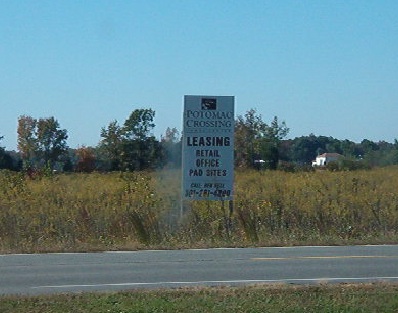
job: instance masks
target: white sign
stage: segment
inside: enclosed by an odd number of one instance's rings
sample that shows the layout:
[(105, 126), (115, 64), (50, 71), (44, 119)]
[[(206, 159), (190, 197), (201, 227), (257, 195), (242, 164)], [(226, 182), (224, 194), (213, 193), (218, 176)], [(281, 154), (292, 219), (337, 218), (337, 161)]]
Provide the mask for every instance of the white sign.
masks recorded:
[(183, 152), (182, 169), (183, 173), (182, 194), (183, 198), (195, 200), (231, 200), (233, 196), (234, 164), (234, 96), (193, 96), (189, 95), (184, 97), (183, 136)]

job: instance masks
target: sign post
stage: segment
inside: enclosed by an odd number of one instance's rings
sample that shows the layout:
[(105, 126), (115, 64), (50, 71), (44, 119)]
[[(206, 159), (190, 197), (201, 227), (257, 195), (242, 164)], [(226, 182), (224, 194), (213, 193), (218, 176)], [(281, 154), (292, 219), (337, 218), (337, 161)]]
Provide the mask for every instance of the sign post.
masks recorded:
[(234, 96), (199, 96), (185, 95), (184, 100), (183, 131), (182, 182), (182, 198), (188, 200), (233, 200), (234, 163)]

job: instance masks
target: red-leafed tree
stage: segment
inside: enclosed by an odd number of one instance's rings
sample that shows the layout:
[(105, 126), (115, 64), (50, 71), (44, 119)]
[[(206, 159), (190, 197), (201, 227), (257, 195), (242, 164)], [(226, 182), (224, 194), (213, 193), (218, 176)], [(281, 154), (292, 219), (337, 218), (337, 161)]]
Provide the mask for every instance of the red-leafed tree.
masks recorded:
[(76, 151), (76, 155), (78, 159), (75, 170), (78, 172), (84, 172), (89, 173), (94, 171), (96, 167), (96, 159), (94, 151), (94, 149), (90, 147), (86, 147), (85, 146), (78, 148)]

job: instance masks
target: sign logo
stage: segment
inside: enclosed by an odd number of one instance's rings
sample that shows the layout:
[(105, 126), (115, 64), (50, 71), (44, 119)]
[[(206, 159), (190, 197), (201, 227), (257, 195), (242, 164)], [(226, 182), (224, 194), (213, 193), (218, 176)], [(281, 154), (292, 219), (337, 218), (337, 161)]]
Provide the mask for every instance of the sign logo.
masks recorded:
[(204, 110), (216, 110), (217, 108), (217, 101), (216, 99), (202, 98), (201, 105), (201, 109)]

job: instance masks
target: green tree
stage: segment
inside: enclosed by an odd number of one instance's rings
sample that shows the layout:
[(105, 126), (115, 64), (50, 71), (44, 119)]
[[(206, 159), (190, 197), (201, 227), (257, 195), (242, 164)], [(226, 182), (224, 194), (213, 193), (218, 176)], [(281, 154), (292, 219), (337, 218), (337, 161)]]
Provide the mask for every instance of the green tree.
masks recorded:
[(61, 156), (67, 153), (68, 147), (66, 141), (68, 137), (66, 129), (61, 129), (58, 121), (53, 117), (43, 118), (38, 120), (37, 125), (37, 145), (39, 154), (46, 165), (53, 169), (56, 161), (58, 161)]
[[(1, 147), (0, 145), (0, 169), (13, 169), (13, 160), (11, 156), (5, 151), (4, 147)], [(4, 137), (5, 136), (0, 136), (0, 142)]]
[(295, 137), (291, 146), (290, 158), (294, 163), (300, 166), (307, 165), (311, 164), (311, 161), (315, 159), (315, 157), (319, 154), (318, 151), (319, 147), (317, 138), (313, 133), (308, 136)]
[(357, 156), (356, 153), (357, 152), (356, 145), (355, 143), (346, 139), (346, 140), (340, 142), (340, 150), (341, 150), (343, 155), (349, 158), (353, 158)]
[(161, 139), (161, 143), (162, 151), (161, 155), (162, 165), (167, 164), (171, 167), (177, 167), (181, 165), (181, 152), (182, 146), (181, 139), (179, 131), (175, 128), (171, 128), (167, 127), (165, 134)]
[(372, 151), (376, 151), (380, 149), (379, 148), (378, 145), (374, 142), (367, 139), (363, 139), (365, 140), (362, 140), (361, 144), (360, 144), (362, 149), (364, 153), (364, 154), (368, 153)]
[(244, 114), (244, 116), (238, 116), (235, 126), (235, 162), (237, 166), (244, 167), (254, 167), (256, 163), (255, 160), (261, 160), (265, 161), (262, 166), (267, 168), (274, 169), (277, 167), (280, 155), (279, 151), (282, 139), (286, 137), (290, 129), (287, 127), (285, 122), (279, 123), (278, 118), (275, 116), (270, 125), (266, 124), (262, 119), (262, 117), (255, 109), (251, 109)]
[(155, 111), (151, 109), (136, 109), (130, 114), (129, 118), (125, 121), (123, 131), (124, 129), (124, 136), (128, 139), (138, 140), (145, 141), (149, 137), (151, 132), (155, 126), (154, 121)]
[(154, 121), (155, 112), (151, 109), (135, 109), (125, 121), (121, 128), (116, 121), (111, 122), (107, 128), (102, 128), (101, 133), (102, 139), (99, 146), (99, 151), (103, 151), (106, 157), (110, 159), (111, 166), (110, 167), (111, 170), (127, 170), (131, 171), (157, 167), (160, 163), (161, 155), (161, 147), (159, 143), (151, 133), (155, 126)]
[(397, 142), (395, 139), (394, 143), (389, 143), (385, 141), (380, 141), (376, 143), (368, 142), (366, 144), (369, 150), (365, 153), (364, 158), (365, 161), (369, 166), (374, 167), (378, 166), (379, 167), (387, 166), (397, 164)]
[(121, 155), (122, 159), (122, 167), (126, 170), (141, 170), (149, 168), (154, 168), (159, 165), (160, 147), (159, 143), (151, 133), (155, 125), (154, 121), (155, 111), (151, 109), (135, 109), (130, 115), (128, 119), (124, 122), (123, 131), (122, 151)]
[(326, 152), (342, 153), (342, 148), (347, 150), (352, 148), (348, 143), (348, 142), (343, 145), (340, 141), (332, 137), (320, 136), (315, 136), (313, 133), (308, 136), (303, 136), (295, 138), (291, 146), (290, 159), (295, 163), (301, 166), (304, 165), (311, 165), (311, 161), (315, 159), (317, 155), (322, 154)]
[(266, 135), (269, 140), (275, 143), (279, 144), (281, 140), (285, 138), (288, 134), (290, 130), (286, 125), (285, 120), (280, 123), (278, 121), (278, 117), (274, 116), (270, 126), (267, 129)]
[(29, 116), (23, 115), (18, 118), (18, 127), (17, 131), (18, 135), (18, 149), (21, 155), (25, 169), (34, 166), (48, 166), (52, 169), (61, 156), (65, 154), (68, 148), (66, 142), (68, 137), (66, 129), (60, 129), (60, 126), (58, 122), (54, 117), (44, 118), (37, 120)]
[(394, 164), (398, 164), (398, 140), (396, 139), (394, 139), (394, 141), (393, 148), (394, 146), (393, 153), (393, 160)]
[(260, 139), (260, 155), (261, 159), (265, 161), (265, 167), (269, 169), (276, 169), (278, 165), (280, 154), (279, 149), (280, 151), (281, 140), (285, 138), (289, 132), (289, 128), (287, 127), (285, 122), (279, 123), (276, 115), (271, 123), (271, 125), (267, 127), (266, 132), (264, 137)]
[(259, 139), (265, 137), (268, 126), (263, 122), (262, 117), (255, 109), (250, 109), (242, 116), (240, 114), (235, 122), (235, 162), (236, 166), (241, 167), (251, 167), (254, 165), (254, 161), (258, 156), (260, 152)]
[(103, 150), (105, 159), (109, 160), (110, 165), (109, 168), (111, 171), (120, 170), (121, 166), (122, 145), (124, 134), (124, 130), (119, 126), (117, 121), (115, 120), (109, 124), (107, 128), (102, 127), (101, 132), (101, 139), (99, 147), (99, 150)]

